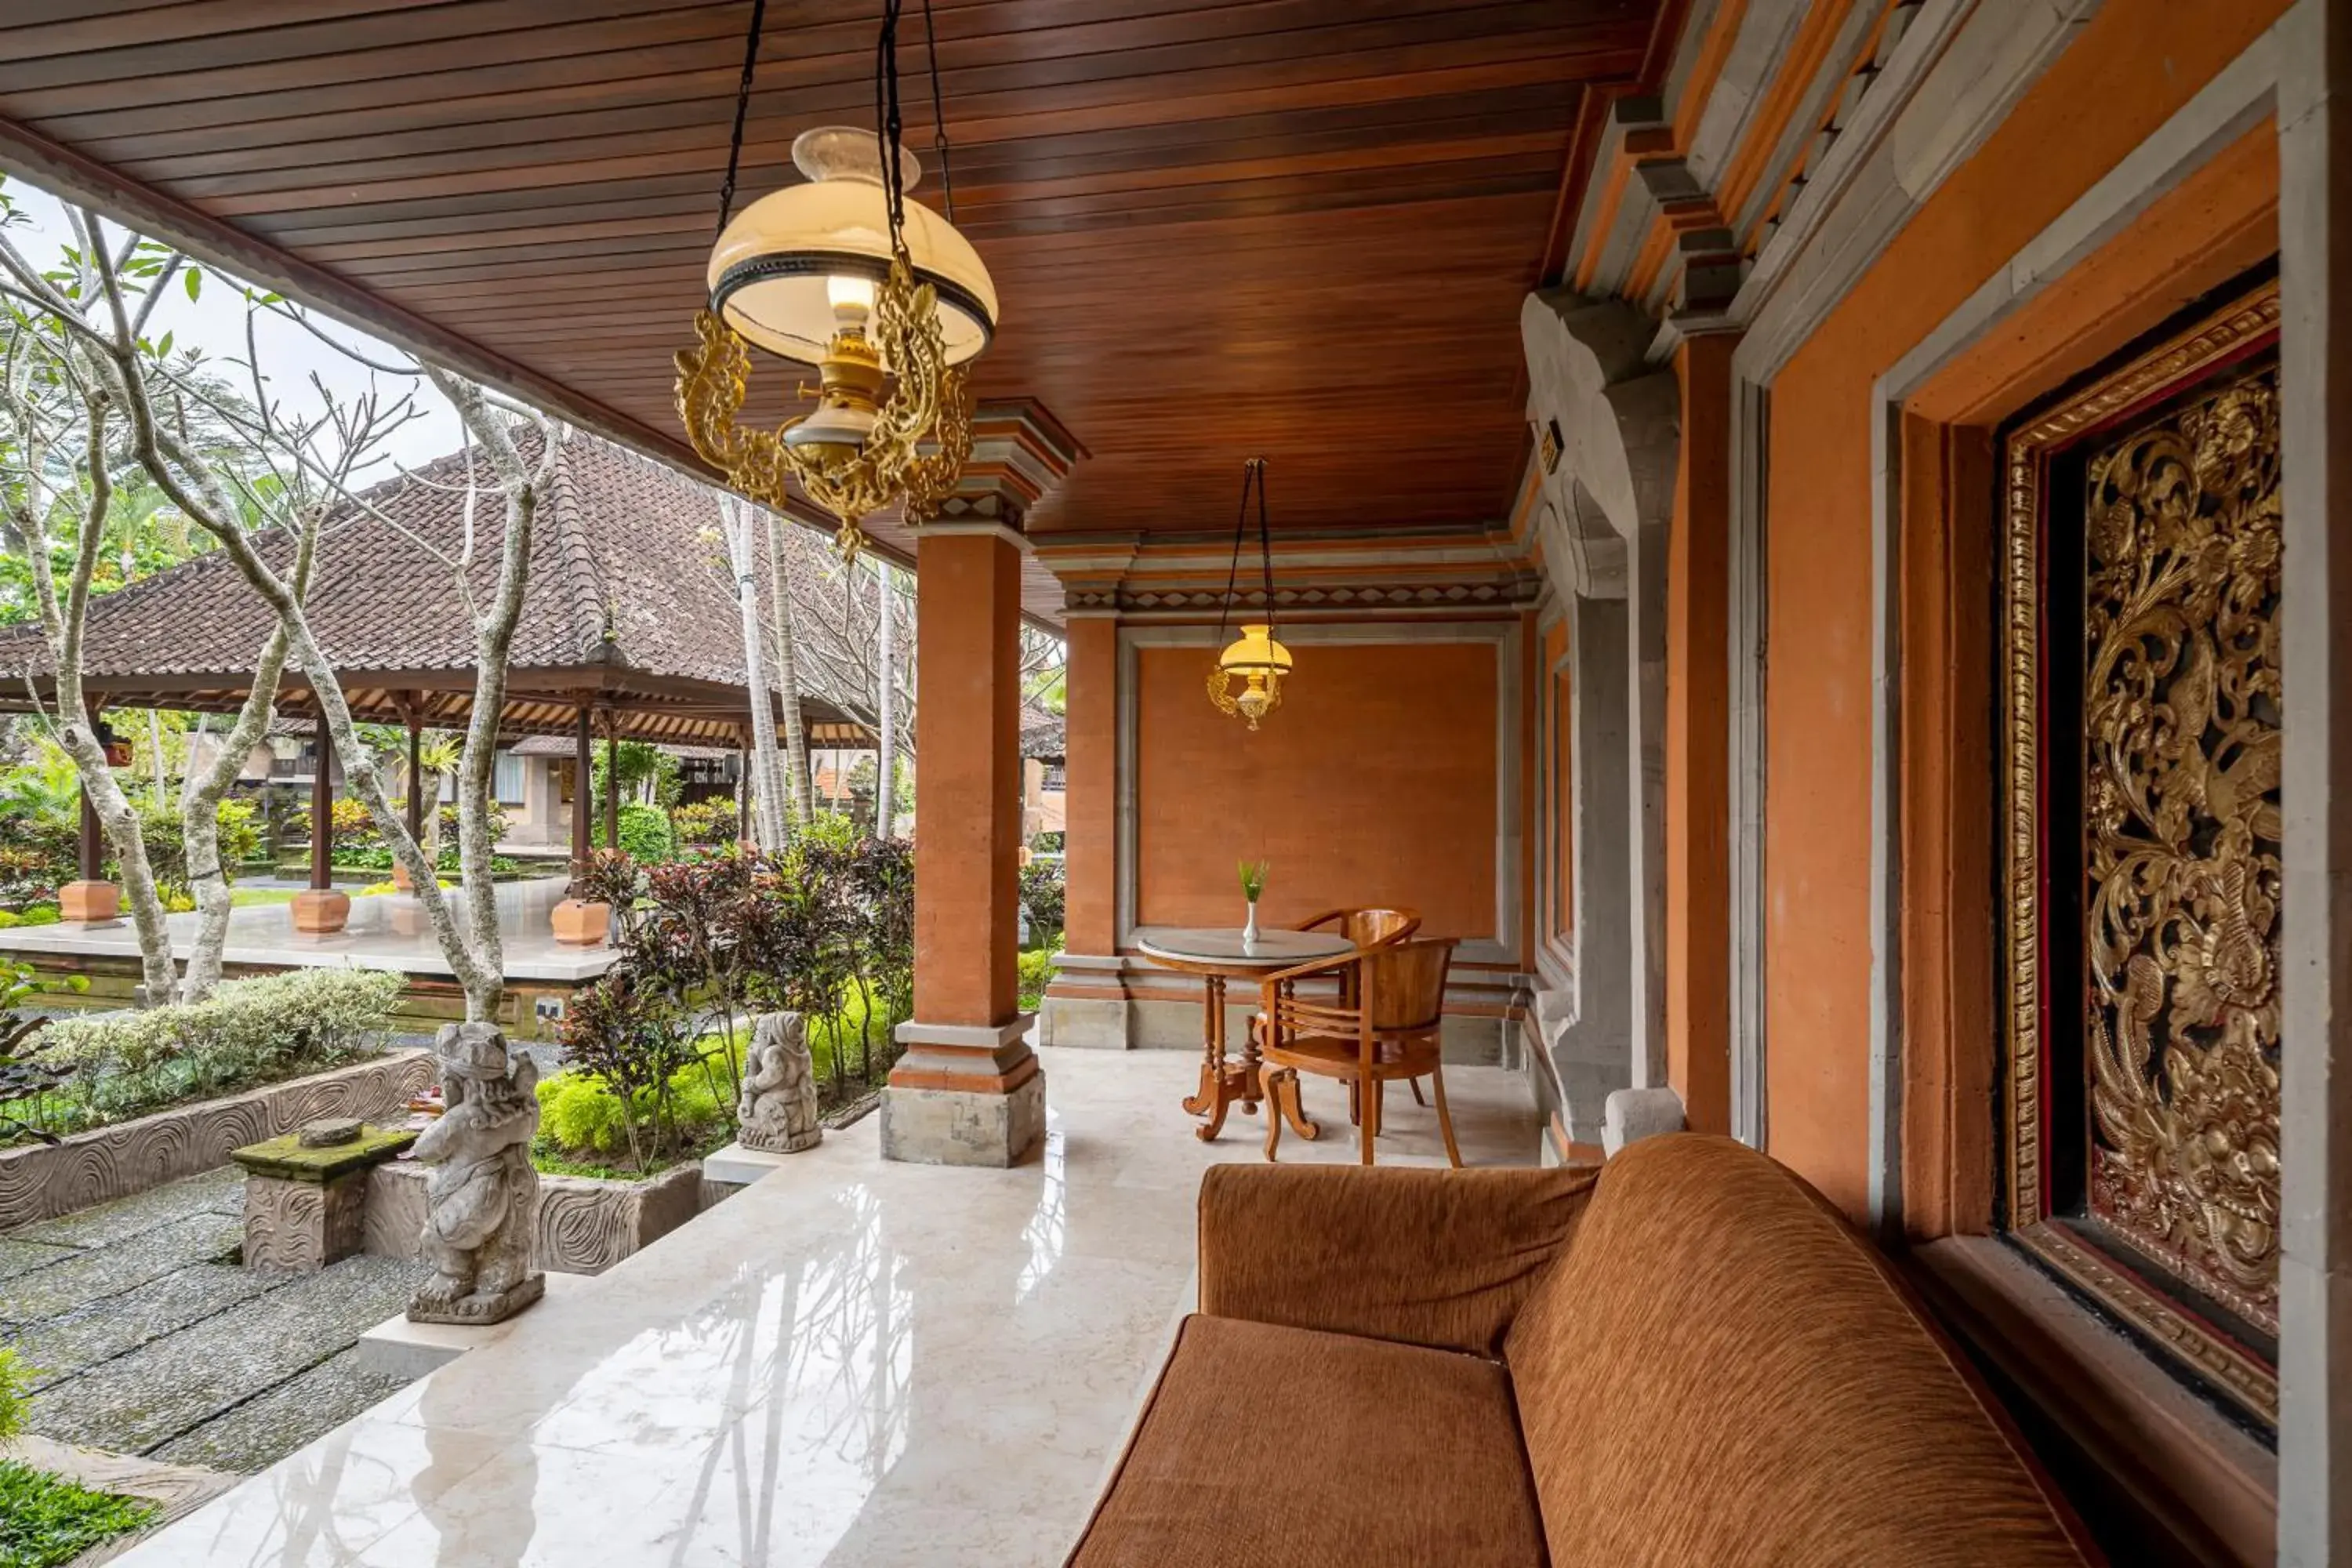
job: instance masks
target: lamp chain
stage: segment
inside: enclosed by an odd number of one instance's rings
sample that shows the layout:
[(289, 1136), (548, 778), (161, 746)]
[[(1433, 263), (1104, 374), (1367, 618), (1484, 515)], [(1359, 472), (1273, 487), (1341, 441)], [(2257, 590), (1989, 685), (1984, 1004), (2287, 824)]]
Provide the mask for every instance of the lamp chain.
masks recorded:
[(1229, 623), (1236, 588), (1239, 559), (1245, 536), (1250, 495), (1255, 474), (1255, 458), (1244, 461), (1244, 479), (1229, 570), (1228, 584), (1222, 601), (1217, 643), (1222, 647)]
[(901, 0), (885, 0), (876, 68), (877, 128), (890, 241), (894, 258), (906, 258), (903, 237), (904, 182), (900, 160), (902, 124), (896, 54)]
[(950, 225), (955, 221), (956, 212), (949, 140), (945, 128), (941, 81), (931, 0), (924, 0), (923, 9), (935, 127), (933, 148), (939, 162), (943, 190), (943, 203), (946, 216)]
[(1271, 563), (1270, 530), (1267, 514), (1267, 499), (1265, 477), (1265, 459), (1261, 457), (1253, 460), (1257, 482), (1258, 515), (1264, 579), (1265, 611), (1270, 639), (1275, 632), (1276, 620)]
[(737, 184), (739, 165), (763, 24), (765, 0), (753, 0), (751, 20), (746, 39), (744, 58), (734, 115), (726, 174), (721, 186), (717, 230), (722, 236), (730, 218)]

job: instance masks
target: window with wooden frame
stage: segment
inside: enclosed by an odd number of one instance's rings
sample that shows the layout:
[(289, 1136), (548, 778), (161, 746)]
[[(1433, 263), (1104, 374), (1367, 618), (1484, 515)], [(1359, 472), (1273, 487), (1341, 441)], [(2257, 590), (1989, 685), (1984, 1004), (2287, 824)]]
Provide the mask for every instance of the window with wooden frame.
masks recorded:
[(2013, 1241), (2252, 1426), (2274, 1431), (2277, 1415), (2282, 715), (2277, 610), (2282, 569), (2277, 285), (2244, 279), (2003, 429), (2003, 550), (2000, 655), (2004, 1005), (1998, 1217)]

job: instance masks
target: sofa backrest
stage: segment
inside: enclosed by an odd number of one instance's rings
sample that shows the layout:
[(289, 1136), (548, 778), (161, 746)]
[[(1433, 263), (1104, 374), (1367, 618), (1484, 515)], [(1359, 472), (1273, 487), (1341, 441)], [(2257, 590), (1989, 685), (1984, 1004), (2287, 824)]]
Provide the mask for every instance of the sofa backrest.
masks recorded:
[(1920, 1317), (1879, 1256), (1791, 1172), (1729, 1140), (1683, 1134), (1635, 1142), (1607, 1163), (1571, 1241), (1517, 1316), (1505, 1343), (1554, 1568), (1637, 1565), (2073, 1564), (2084, 1561), (2069, 1512), (2053, 1497), (1980, 1385)]

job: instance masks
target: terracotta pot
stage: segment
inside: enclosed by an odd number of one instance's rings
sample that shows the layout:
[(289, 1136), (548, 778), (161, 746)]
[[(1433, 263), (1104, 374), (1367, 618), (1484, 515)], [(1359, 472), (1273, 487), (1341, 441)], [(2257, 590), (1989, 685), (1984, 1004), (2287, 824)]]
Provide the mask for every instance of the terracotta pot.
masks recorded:
[(289, 905), (293, 927), (298, 933), (312, 935), (332, 934), (344, 930), (352, 903), (349, 896), (338, 889), (307, 889), (296, 895)]
[(555, 940), (562, 943), (584, 947), (601, 945), (607, 937), (612, 909), (609, 903), (566, 899), (553, 907), (551, 917)]
[(58, 900), (61, 921), (66, 922), (91, 923), (115, 921), (120, 915), (121, 889), (112, 882), (83, 879), (62, 884), (58, 890)]
[(404, 862), (395, 858), (392, 869), (391, 879), (397, 890), (404, 892), (412, 891), (414, 888), (413, 879)]

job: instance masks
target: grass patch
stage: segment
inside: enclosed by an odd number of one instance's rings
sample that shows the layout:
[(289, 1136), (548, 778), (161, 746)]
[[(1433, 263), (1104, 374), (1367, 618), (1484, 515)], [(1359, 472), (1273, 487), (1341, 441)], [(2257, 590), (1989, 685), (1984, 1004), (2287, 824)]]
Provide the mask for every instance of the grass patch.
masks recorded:
[(145, 1527), (160, 1511), (155, 1503), (89, 1489), (68, 1479), (16, 1461), (0, 1460), (0, 1568), (56, 1568), (98, 1544)]
[(267, 888), (233, 889), (232, 895), (232, 908), (239, 908), (289, 903), (299, 895), (300, 889)]

